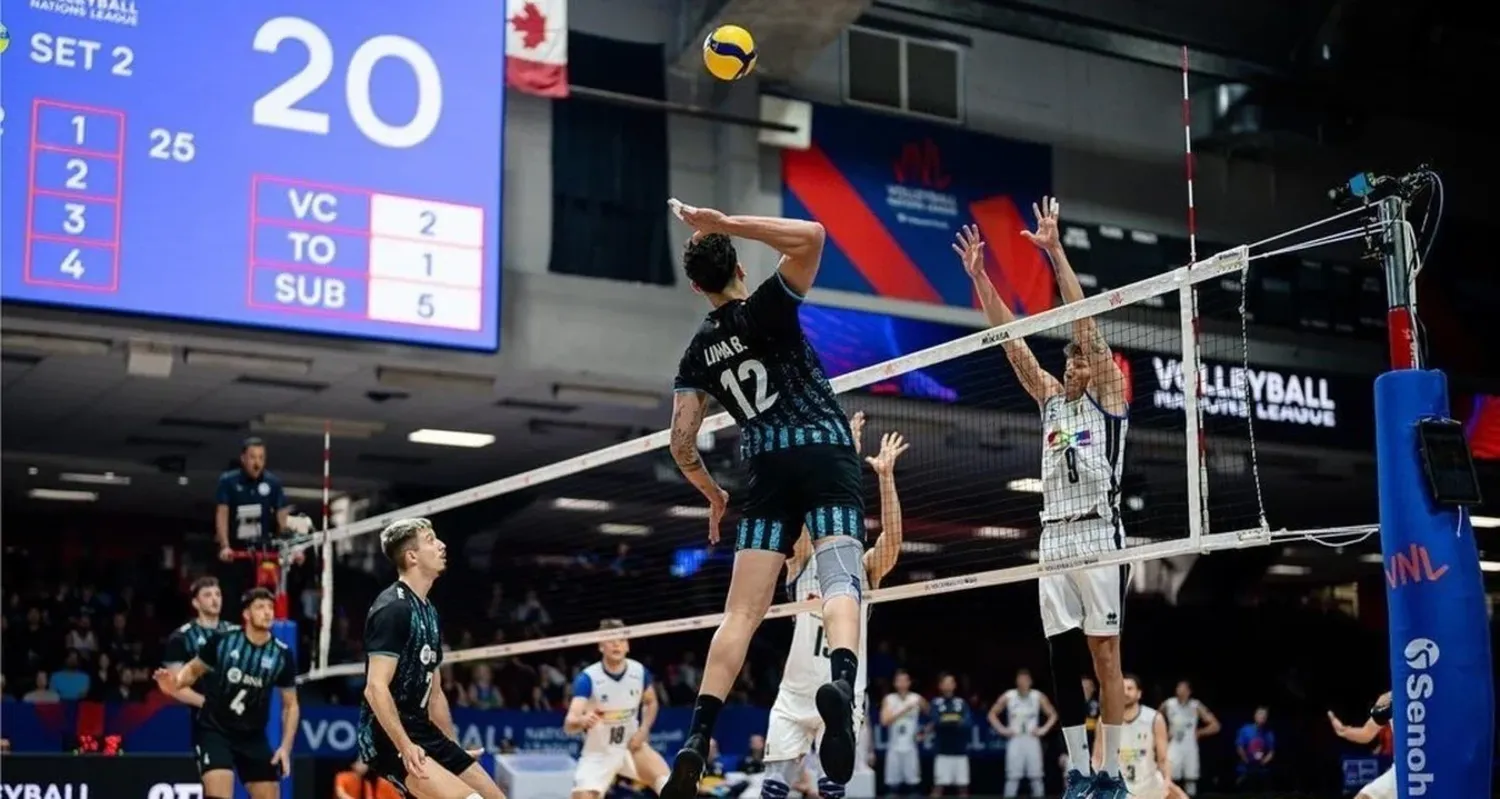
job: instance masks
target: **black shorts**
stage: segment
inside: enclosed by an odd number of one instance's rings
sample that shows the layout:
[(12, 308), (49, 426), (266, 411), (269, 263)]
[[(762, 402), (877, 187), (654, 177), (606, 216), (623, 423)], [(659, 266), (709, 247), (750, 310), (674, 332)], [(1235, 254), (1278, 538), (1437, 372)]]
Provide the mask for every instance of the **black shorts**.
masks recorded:
[(270, 782), (279, 782), (282, 778), (280, 767), (272, 763), (273, 753), (264, 731), (248, 732), (228, 732), (200, 727), (195, 730), (195, 750), (200, 774), (218, 770), (232, 770), (243, 784)]
[[(439, 765), (455, 776), (460, 775), (476, 762), (460, 745), (445, 735), (429, 720), (417, 720), (402, 718), (403, 727), (413, 742), (425, 752), (429, 761)], [(405, 781), (408, 773), (397, 749), (376, 721), (367, 735), (369, 740), (361, 742), (361, 757), (375, 774), (386, 779), (407, 795), (412, 795), (405, 789)]]
[(749, 463), (749, 487), (736, 532), (736, 549), (755, 549), (791, 553), (802, 527), (806, 526), (814, 540), (833, 535), (849, 535), (863, 541), (864, 527), (864, 503), (859, 456), (849, 447), (816, 444), (763, 453), (752, 457)]

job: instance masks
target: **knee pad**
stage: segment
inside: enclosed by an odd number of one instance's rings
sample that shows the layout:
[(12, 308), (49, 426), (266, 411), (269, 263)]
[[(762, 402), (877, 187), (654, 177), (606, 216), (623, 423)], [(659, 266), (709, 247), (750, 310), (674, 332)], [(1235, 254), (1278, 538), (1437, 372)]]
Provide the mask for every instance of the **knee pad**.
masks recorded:
[(768, 762), (764, 763), (765, 774), (761, 787), (761, 796), (765, 799), (786, 799), (790, 791), (790, 786), (796, 782), (801, 761), (800, 759)]
[(817, 786), (821, 799), (844, 799), (845, 795), (845, 786), (836, 782), (825, 776), (821, 776), (818, 781)]
[(1064, 727), (1083, 725), (1087, 718), (1087, 707), (1079, 681), (1082, 677), (1093, 673), (1092, 660), (1085, 635), (1082, 630), (1075, 628), (1048, 639), (1054, 684), (1053, 701), (1058, 714), (1059, 724)]
[(857, 601), (861, 600), (864, 581), (863, 544), (858, 540), (846, 534), (827, 539), (818, 545), (814, 555), (819, 588), (824, 601), (837, 596), (851, 596)]

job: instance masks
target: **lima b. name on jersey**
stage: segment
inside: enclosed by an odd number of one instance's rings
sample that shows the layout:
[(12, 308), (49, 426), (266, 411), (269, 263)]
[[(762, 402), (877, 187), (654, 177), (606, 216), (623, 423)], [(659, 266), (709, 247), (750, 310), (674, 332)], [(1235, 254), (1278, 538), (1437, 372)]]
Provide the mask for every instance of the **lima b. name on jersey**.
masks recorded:
[(1199, 725), (1199, 703), (1197, 699), (1190, 699), (1184, 704), (1175, 696), (1168, 699), (1164, 705), (1170, 740), (1177, 744), (1196, 743), (1196, 732)]
[[(793, 637), (778, 694), (810, 700), (815, 696), (819, 687), (831, 680), (831, 663), (828, 656), (829, 649), (820, 612), (803, 612), (796, 615)], [(794, 601), (803, 601), (821, 596), (814, 564), (809, 560), (794, 579), (787, 583), (788, 592)], [(859, 645), (856, 655), (861, 666), (858, 670), (854, 687), (856, 707), (862, 707), (867, 683), (866, 646), (870, 605), (864, 604), (862, 611)], [(861, 590), (868, 591), (870, 587), (866, 578)]]
[(1154, 727), (1157, 711), (1142, 705), (1138, 707), (1138, 714), (1134, 719), (1124, 722), (1120, 738), (1119, 759), (1122, 774), (1129, 788), (1153, 786), (1162, 776), (1157, 768)]
[(1127, 417), (1107, 414), (1090, 394), (1070, 402), (1060, 393), (1045, 400), (1042, 408), (1043, 434), (1042, 469), (1043, 506), (1042, 517), (1043, 522), (1079, 519), (1094, 516), (1111, 520), (1116, 510), (1123, 463), (1124, 443), (1128, 425)]
[(741, 455), (745, 457), (812, 444), (854, 445), (851, 430), (816, 353), (803, 334), (798, 313), (801, 301), (778, 273), (762, 283), (748, 299), (730, 301), (708, 313), (681, 359), (673, 389), (706, 392), (731, 413), (741, 430)]
[(627, 658), (623, 672), (610, 673), (602, 661), (596, 662), (579, 673), (574, 682), (574, 696), (590, 699), (594, 708), (601, 714), (601, 721), (586, 732), (582, 749), (583, 753), (602, 752), (612, 748), (625, 746), (639, 728), (639, 715), (644, 693), (651, 689), (651, 677), (649, 672), (640, 662)]
[(271, 691), (295, 687), (295, 666), (286, 645), (272, 637), (260, 644), (252, 643), (243, 630), (237, 627), (213, 636), (201, 646), (195, 657), (211, 670), (203, 679), (204, 705), (198, 720), (205, 727), (225, 732), (264, 732), (268, 721)]
[(1007, 728), (1017, 734), (1030, 735), (1040, 726), (1041, 710), (1041, 693), (1033, 688), (1024, 694), (1012, 688), (1004, 696), (1004, 705)]

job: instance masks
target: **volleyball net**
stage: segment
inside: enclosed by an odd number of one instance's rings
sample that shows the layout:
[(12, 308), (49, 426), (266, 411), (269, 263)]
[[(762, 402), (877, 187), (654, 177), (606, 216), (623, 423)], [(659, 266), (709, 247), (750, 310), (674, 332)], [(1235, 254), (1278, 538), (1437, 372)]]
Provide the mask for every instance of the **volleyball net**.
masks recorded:
[[(1243, 287), (1257, 259), (1377, 235), (1380, 231), (1350, 212), (996, 327), (842, 374), (831, 380), (848, 415), (863, 418), (862, 454), (875, 456), (886, 433), (899, 433), (911, 447), (895, 461), (894, 482), (901, 509), (883, 508), (875, 469), (865, 467), (866, 540), (900, 534), (883, 586), (866, 594), (869, 603), (905, 600), (1033, 579), (1044, 573), (1264, 545), (1281, 538), (1365, 532), (1369, 525), (1326, 531), (1274, 530), (1263, 501), (1255, 434), (1256, 407), (1265, 388), (1254, 382)], [(477, 661), (556, 650), (622, 637), (638, 638), (712, 628), (718, 624), (732, 560), (736, 498), (745, 494), (745, 470), (737, 455), (738, 432), (725, 412), (706, 419), (698, 443), (705, 462), (732, 497), (723, 543), (707, 543), (707, 506), (681, 477), (667, 450), (670, 432), (665, 430), (297, 540), (290, 550), (322, 549), (327, 563), (335, 547), (378, 549), (378, 531), (399, 518), (430, 517), (441, 538), (462, 530), (467, 552), (450, 551), (449, 563), (484, 551), (505, 575), (503, 592), (462, 597), (465, 602), (525, 618), (537, 636), (531, 640), (455, 642), (447, 662)], [(1024, 340), (1044, 370), (1063, 379), (1066, 346), (1083, 320), (1091, 320), (1109, 346), (1122, 381), (1120, 396), (1100, 399), (1129, 406), (1128, 432), (1088, 433), (1062, 419), (1045, 420), (1008, 360), (1005, 347)], [(1075, 448), (1081, 469), (1124, 458), (1114, 489), (1124, 547), (1091, 547), (1087, 553), (1039, 562), (1044, 479), (1065, 487), (1068, 474), (1043, 474), (1043, 447)], [(320, 651), (304, 680), (362, 674), (364, 662), (328, 662), (335, 603), (356, 627), (372, 597), (333, 582), (326, 568)], [(857, 363), (862, 330), (842, 325), (828, 310), (808, 305), (802, 323), (831, 373)], [(789, 616), (814, 604), (776, 603), (767, 618)], [(625, 618), (626, 629), (599, 631), (602, 618)], [(1205, 315), (1239, 320), (1239, 324), (1204, 326)]]

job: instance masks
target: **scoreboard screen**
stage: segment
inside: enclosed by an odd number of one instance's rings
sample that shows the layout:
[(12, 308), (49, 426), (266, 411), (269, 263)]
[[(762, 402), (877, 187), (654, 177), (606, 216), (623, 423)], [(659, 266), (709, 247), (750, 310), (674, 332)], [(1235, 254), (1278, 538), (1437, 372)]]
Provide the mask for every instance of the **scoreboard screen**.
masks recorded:
[(253, 0), (7, 0), (3, 22), (11, 41), (0, 59), (0, 294), (6, 300), (474, 350), (495, 350), (499, 343), (505, 5), (497, 0), (451, 0), (438, 9), (399, 0)]

